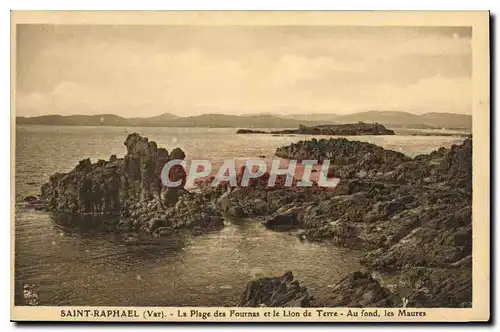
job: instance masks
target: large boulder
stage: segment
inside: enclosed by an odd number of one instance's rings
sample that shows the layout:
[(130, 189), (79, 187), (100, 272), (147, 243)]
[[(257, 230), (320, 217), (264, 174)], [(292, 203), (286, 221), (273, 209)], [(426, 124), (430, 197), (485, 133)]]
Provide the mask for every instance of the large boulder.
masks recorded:
[(305, 286), (301, 285), (299, 281), (295, 280), (292, 272), (288, 271), (283, 276), (275, 277), (265, 277), (253, 280), (248, 283), (246, 289), (242, 292), (239, 307), (310, 307), (313, 299)]
[(298, 217), (299, 211), (300, 209), (294, 207), (290, 207), (290, 208), (282, 210), (283, 211), (278, 210), (272, 217), (264, 221), (264, 226), (267, 228), (278, 231), (287, 231), (299, 227), (300, 225)]
[[(395, 273), (411, 277), (414, 271), (420, 271), (416, 277), (421, 282), (412, 284), (404, 294), (409, 306), (448, 306), (459, 307), (468, 306), (472, 299), (471, 267), (468, 263), (472, 254), (472, 138), (466, 138), (463, 143), (412, 158), (365, 143), (348, 141), (344, 139), (303, 141), (277, 150), (277, 155), (299, 159), (318, 159), (325, 158), (331, 161), (331, 171), (342, 178), (338, 186), (326, 193), (318, 192), (309, 197), (307, 202), (294, 201), (298, 214), (276, 213), (266, 220), (271, 225), (298, 225), (302, 229), (299, 235), (301, 239), (329, 241), (341, 246), (365, 249), (360, 262), (369, 268), (391, 274)], [(377, 305), (372, 298), (367, 303), (358, 298), (349, 305)], [(328, 305), (347, 305), (345, 298), (337, 297)], [(369, 284), (373, 283), (365, 276), (360, 279)], [(355, 282), (347, 278), (344, 283)], [(367, 294), (376, 295), (378, 290)], [(383, 299), (375, 296), (376, 302)]]
[(322, 162), (329, 159), (334, 176), (340, 178), (352, 178), (360, 175), (364, 178), (373, 178), (378, 176), (382, 173), (389, 172), (397, 165), (410, 160), (410, 158), (399, 152), (388, 150), (370, 143), (355, 141), (351, 141), (344, 138), (336, 139), (314, 139), (307, 141), (300, 141), (287, 146), (281, 147), (276, 150), (275, 155), (282, 158), (301, 160), (315, 160)]
[(387, 288), (383, 287), (370, 273), (358, 271), (349, 275), (337, 283), (330, 292), (326, 292), (326, 297), (315, 304), (322, 307), (392, 307), (400, 303), (400, 299)]

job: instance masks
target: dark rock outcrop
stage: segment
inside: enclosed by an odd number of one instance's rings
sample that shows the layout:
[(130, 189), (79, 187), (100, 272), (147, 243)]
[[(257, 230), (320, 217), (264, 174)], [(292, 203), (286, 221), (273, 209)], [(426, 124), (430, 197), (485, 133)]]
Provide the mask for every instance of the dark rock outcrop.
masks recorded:
[(299, 281), (295, 280), (292, 272), (288, 271), (283, 276), (277, 277), (265, 277), (250, 281), (247, 285), (246, 289), (241, 295), (239, 307), (245, 307), (309, 307), (313, 298), (310, 296), (306, 287), (301, 285)]
[[(109, 161), (84, 159), (69, 173), (54, 173), (42, 188), (42, 198), (49, 210), (83, 214), (107, 214), (121, 216), (115, 230), (127, 232), (142, 232), (157, 238), (165, 237), (186, 228), (196, 233), (223, 228), (223, 214), (239, 218), (263, 217), (265, 227), (278, 231), (299, 230), (300, 239), (311, 241), (329, 241), (339, 246), (365, 249), (360, 262), (373, 271), (403, 276), (406, 281), (392, 291), (363, 271), (343, 279), (333, 290), (328, 290), (320, 305), (331, 306), (401, 306), (403, 297), (409, 307), (469, 307), (472, 299), (472, 138), (466, 139), (463, 143), (412, 158), (368, 143), (338, 139), (302, 141), (276, 150), (278, 157), (302, 160), (309, 159), (330, 162), (329, 174), (341, 179), (336, 188), (307, 187), (285, 186), (285, 176), (279, 176), (274, 187), (268, 187), (269, 172), (250, 181), (248, 187), (240, 187), (244, 167), (237, 173), (237, 189), (225, 183), (215, 187), (210, 186), (211, 177), (198, 183), (199, 192), (189, 192), (183, 189), (187, 174), (181, 165), (170, 168), (169, 178), (182, 184), (177, 188), (166, 188), (161, 183), (161, 170), (169, 160), (186, 158), (183, 150), (175, 149), (170, 153), (137, 134), (130, 134), (124, 142), (128, 152), (123, 158), (111, 157)], [(287, 274), (282, 277), (258, 279), (250, 283), (242, 297), (240, 306), (313, 306), (309, 294)]]
[[(329, 306), (402, 306), (403, 297), (409, 307), (468, 307), (472, 300), (472, 139), (468, 138), (461, 144), (439, 149), (429, 154), (410, 158), (397, 152), (383, 149), (372, 144), (349, 141), (345, 139), (317, 140), (296, 143), (277, 150), (277, 156), (298, 159), (317, 159), (330, 161), (330, 171), (341, 178), (339, 185), (332, 190), (322, 190), (299, 191), (289, 188), (256, 191), (251, 188), (243, 189), (245, 201), (237, 200), (237, 195), (226, 198), (232, 203), (243, 206), (249, 216), (256, 212), (269, 216), (264, 222), (265, 227), (275, 230), (301, 229), (297, 234), (302, 240), (317, 241), (330, 241), (337, 245), (352, 248), (363, 248), (366, 252), (361, 258), (361, 263), (372, 270), (391, 275), (395, 274), (410, 280), (401, 283), (390, 293), (365, 273), (346, 278), (336, 287), (333, 295), (321, 304)], [(262, 197), (266, 207), (257, 209), (253, 208)], [(288, 199), (283, 200), (287, 192), (293, 192)], [(281, 196), (275, 208), (272, 201)]]
[(344, 178), (369, 178), (380, 177), (381, 174), (391, 171), (398, 165), (411, 160), (410, 158), (399, 152), (385, 149), (376, 145), (364, 142), (355, 141), (351, 141), (344, 138), (336, 139), (314, 139), (307, 141), (300, 141), (284, 147), (278, 148), (275, 154), (279, 157), (288, 159), (303, 160), (315, 160), (322, 162), (326, 160), (330, 161), (331, 168), (335, 177)]
[(300, 125), (298, 129), (272, 131), (271, 134), (291, 134), (314, 135), (345, 136), (364, 135), (393, 135), (395, 134), (393, 130), (388, 129), (382, 125), (377, 123), (373, 124), (360, 122), (359, 123), (343, 124), (310, 126)]
[(260, 130), (244, 129), (238, 129), (236, 133), (239, 134), (268, 134), (268, 132)]
[(401, 299), (397, 298), (388, 288), (382, 287), (380, 283), (372, 277), (370, 273), (357, 271), (349, 275), (337, 283), (330, 292), (326, 292), (325, 298), (319, 301), (315, 302), (315, 305), (321, 307), (389, 307), (400, 306)]
[[(175, 159), (185, 159), (185, 153), (177, 147), (169, 154), (166, 149), (157, 147), (156, 143), (134, 133), (129, 135), (124, 142), (127, 152), (123, 159), (112, 155), (108, 161), (102, 160), (93, 163), (88, 159), (81, 160), (73, 170), (67, 173), (56, 173), (50, 177), (49, 182), (41, 186), (42, 197), (50, 211), (95, 215), (111, 215), (120, 216), (121, 220), (116, 226), (117, 230), (142, 231), (159, 236), (167, 234), (165, 227), (175, 230), (188, 228), (198, 231), (223, 227), (221, 215), (213, 206), (209, 199), (189, 193), (184, 188), (186, 173), (181, 165), (175, 165), (169, 171), (169, 180), (181, 182), (178, 187), (164, 187), (160, 175), (164, 166), (168, 161)], [(162, 232), (157, 230), (163, 228)]]
[(278, 231), (287, 231), (298, 227), (299, 223), (297, 218), (299, 213), (299, 209), (292, 207), (285, 206), (285, 209), (280, 209), (270, 218), (264, 221), (264, 227)]

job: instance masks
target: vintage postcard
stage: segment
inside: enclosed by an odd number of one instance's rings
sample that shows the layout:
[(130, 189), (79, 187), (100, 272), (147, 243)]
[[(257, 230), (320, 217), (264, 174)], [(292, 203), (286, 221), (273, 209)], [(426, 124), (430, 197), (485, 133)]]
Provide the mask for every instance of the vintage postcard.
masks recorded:
[(79, 12), (12, 12), (12, 120), (11, 319), (17, 321), (268, 322), (449, 322), (488, 321), (490, 317), (490, 98), (489, 13), (485, 11), (439, 12), (251, 12), (237, 11)]

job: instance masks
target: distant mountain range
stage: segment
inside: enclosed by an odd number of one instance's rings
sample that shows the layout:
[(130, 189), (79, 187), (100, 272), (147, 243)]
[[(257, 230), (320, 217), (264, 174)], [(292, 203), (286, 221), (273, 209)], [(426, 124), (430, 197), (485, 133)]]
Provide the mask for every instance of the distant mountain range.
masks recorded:
[(222, 127), (245, 128), (297, 128), (300, 124), (309, 125), (364, 122), (369, 123), (379, 123), (389, 127), (424, 128), (451, 128), (470, 129), (472, 125), (472, 117), (468, 115), (447, 113), (428, 113), (420, 115), (405, 112), (385, 111), (369, 111), (345, 115), (324, 114), (277, 115), (273, 114), (245, 115), (206, 114), (195, 116), (181, 117), (167, 113), (155, 117), (143, 118), (139, 117), (131, 118), (126, 118), (111, 114), (91, 115), (71, 115), (67, 116), (55, 115), (49, 115), (33, 117), (16, 117), (16, 124), (49, 125), (109, 126), (132, 127)]

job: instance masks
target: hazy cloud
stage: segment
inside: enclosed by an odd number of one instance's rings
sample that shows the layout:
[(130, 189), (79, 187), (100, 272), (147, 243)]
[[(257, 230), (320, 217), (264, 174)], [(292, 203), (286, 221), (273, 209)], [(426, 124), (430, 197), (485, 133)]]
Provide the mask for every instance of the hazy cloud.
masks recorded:
[(17, 74), (17, 115), (114, 113), (124, 116), (149, 116), (169, 112), (185, 115), (199, 114), (206, 111), (232, 114), (270, 112), (274, 111), (299, 113), (320, 112), (346, 113), (371, 109), (412, 111), (418, 113), (436, 111), (471, 113), (471, 53), (469, 28), (327, 27), (278, 27), (128, 26), (67, 26), (27, 25), (18, 27)]

